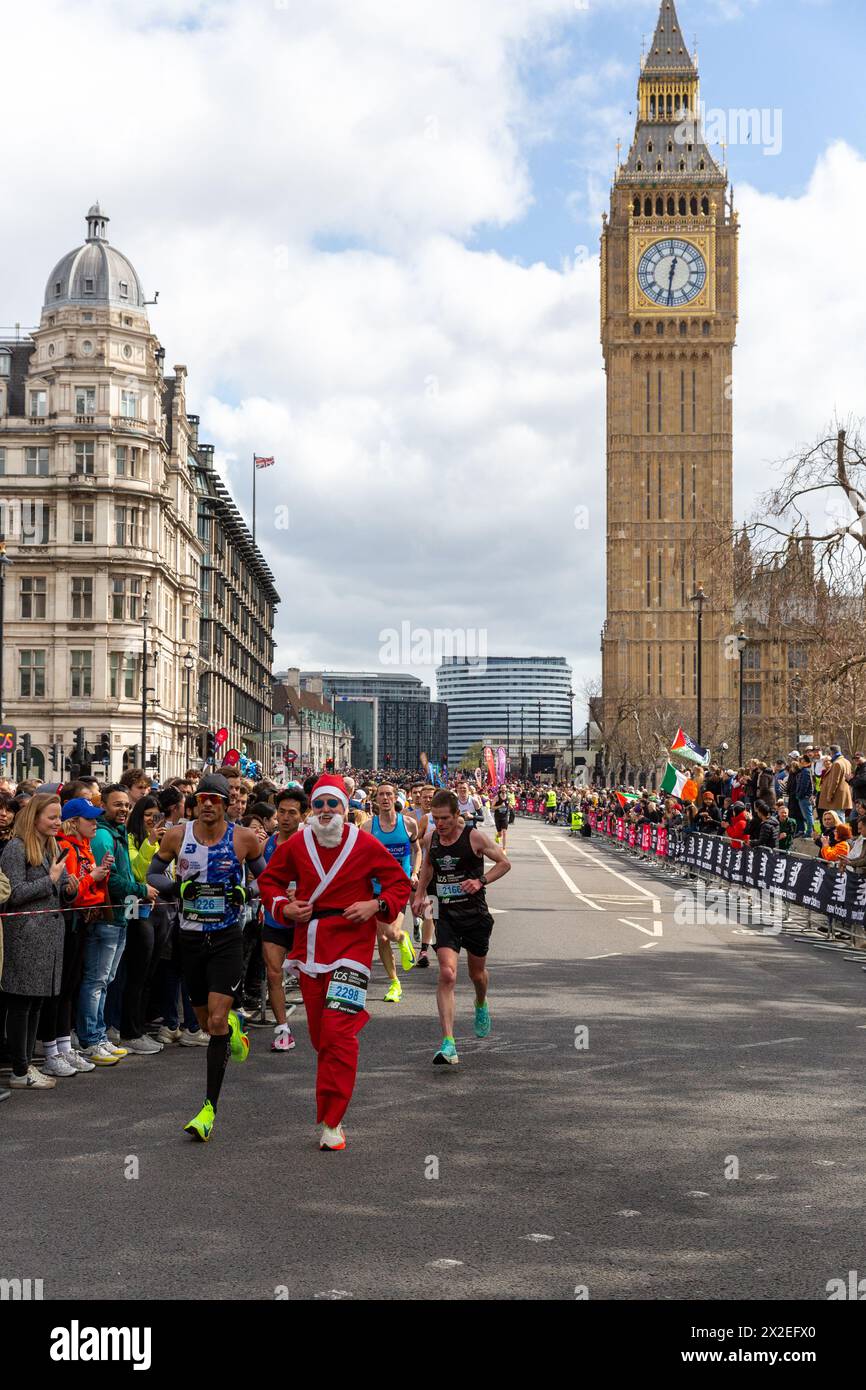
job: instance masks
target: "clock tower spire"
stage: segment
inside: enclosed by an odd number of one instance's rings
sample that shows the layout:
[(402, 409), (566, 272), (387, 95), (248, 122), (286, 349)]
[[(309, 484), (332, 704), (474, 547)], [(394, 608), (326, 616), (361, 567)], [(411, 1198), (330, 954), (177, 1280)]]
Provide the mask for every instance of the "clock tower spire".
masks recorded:
[(724, 738), (733, 717), (733, 661), (726, 659), (725, 639), (733, 625), (732, 559), (725, 544), (732, 522), (732, 358), (737, 322), (737, 217), (728, 204), (726, 174), (707, 148), (701, 127), (699, 75), (695, 57), (688, 50), (673, 0), (662, 0), (657, 28), (640, 68), (636, 127), (628, 156), (615, 172), (601, 243), (601, 330), (607, 380), (607, 611), (603, 647), (603, 698), (606, 733), (609, 738), (623, 711), (633, 730), (636, 716), (648, 745), (658, 720), (697, 728), (697, 643), (693, 596), (702, 584), (709, 598), (703, 614), (702, 723), (705, 743)]

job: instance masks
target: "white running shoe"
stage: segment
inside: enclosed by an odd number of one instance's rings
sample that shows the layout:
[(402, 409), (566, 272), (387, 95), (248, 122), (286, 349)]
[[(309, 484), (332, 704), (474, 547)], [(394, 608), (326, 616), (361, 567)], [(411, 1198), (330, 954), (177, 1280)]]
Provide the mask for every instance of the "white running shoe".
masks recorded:
[(182, 1030), (181, 1035), (178, 1041), (180, 1046), (207, 1046), (210, 1040), (209, 1034), (205, 1031), (200, 1029), (195, 1032), (191, 1032), (188, 1030)]
[(45, 1075), (32, 1066), (30, 1066), (24, 1076), (17, 1076), (13, 1074), (9, 1081), (10, 1089), (48, 1089), (56, 1087), (56, 1080), (52, 1077)]
[(296, 1043), (290, 1029), (287, 1027), (276, 1027), (271, 1047), (271, 1052), (287, 1052), (295, 1049)]
[(44, 1075), (57, 1078), (67, 1078), (77, 1074), (77, 1069), (68, 1062), (63, 1055), (58, 1053), (54, 1057), (44, 1059), (41, 1069)]
[(60, 1054), (67, 1063), (74, 1068), (76, 1072), (88, 1072), (95, 1069), (94, 1063), (84, 1058), (78, 1050), (73, 1050)]
[(346, 1141), (342, 1126), (331, 1128), (322, 1124), (319, 1146), (321, 1151), (339, 1151), (346, 1149)]
[(153, 1036), (157, 1042), (166, 1045), (170, 1045), (178, 1042), (181, 1036), (181, 1030), (178, 1028), (172, 1029), (163, 1023), (158, 1029)]

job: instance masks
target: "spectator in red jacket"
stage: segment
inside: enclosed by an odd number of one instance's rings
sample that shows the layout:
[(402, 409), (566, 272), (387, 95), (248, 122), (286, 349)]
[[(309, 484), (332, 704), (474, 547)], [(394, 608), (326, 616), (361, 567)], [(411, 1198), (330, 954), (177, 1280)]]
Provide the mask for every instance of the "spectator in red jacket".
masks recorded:
[(745, 839), (748, 822), (748, 816), (743, 801), (736, 801), (731, 808), (730, 820), (725, 827), (725, 832), (734, 847), (740, 849), (745, 848)]

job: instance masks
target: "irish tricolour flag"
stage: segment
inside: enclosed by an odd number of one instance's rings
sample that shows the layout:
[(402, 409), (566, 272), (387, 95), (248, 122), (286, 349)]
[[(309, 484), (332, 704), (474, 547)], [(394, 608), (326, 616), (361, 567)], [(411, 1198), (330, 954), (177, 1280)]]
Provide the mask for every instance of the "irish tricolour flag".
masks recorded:
[(681, 800), (694, 800), (695, 784), (687, 774), (679, 771), (674, 765), (668, 762), (664, 776), (661, 783), (661, 792)]
[(703, 767), (709, 766), (710, 754), (708, 750), (699, 746), (680, 728), (671, 746), (670, 752), (674, 753), (680, 758), (694, 763)]

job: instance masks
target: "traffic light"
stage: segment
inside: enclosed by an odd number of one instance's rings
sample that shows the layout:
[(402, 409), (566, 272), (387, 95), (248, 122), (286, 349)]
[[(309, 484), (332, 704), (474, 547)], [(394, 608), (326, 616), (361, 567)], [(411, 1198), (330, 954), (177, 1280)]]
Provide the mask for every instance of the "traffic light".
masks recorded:
[(211, 763), (215, 762), (216, 756), (216, 739), (214, 731), (208, 731), (206, 745), (206, 762)]
[(60, 772), (64, 768), (62, 743), (54, 743), (51, 747), (51, 753), (50, 753), (52, 769), (56, 772)]
[(29, 733), (25, 733), (22, 737), (22, 761), (25, 766), (29, 768), (32, 761), (32, 737)]
[(84, 728), (79, 726), (75, 731), (74, 749), (73, 760), (79, 764), (83, 763), (85, 754), (85, 732)]
[(99, 736), (95, 753), (94, 760), (109, 764), (111, 756), (111, 740), (110, 733), (106, 731)]
[(334, 768), (334, 759), (330, 756), (326, 761), (326, 771), (333, 774)]

